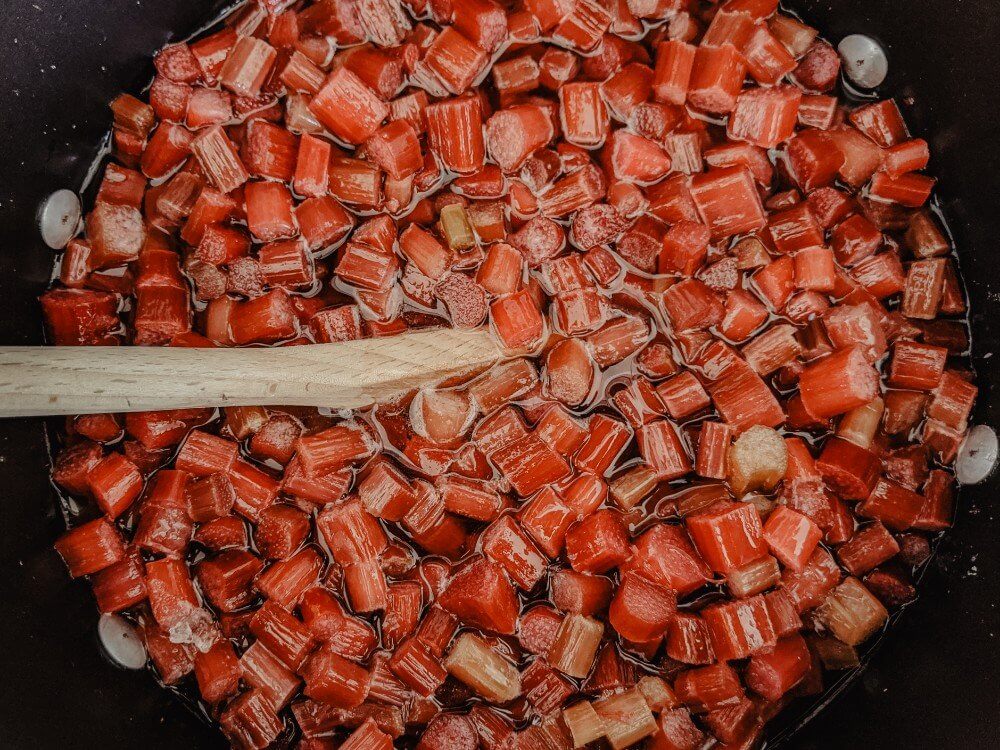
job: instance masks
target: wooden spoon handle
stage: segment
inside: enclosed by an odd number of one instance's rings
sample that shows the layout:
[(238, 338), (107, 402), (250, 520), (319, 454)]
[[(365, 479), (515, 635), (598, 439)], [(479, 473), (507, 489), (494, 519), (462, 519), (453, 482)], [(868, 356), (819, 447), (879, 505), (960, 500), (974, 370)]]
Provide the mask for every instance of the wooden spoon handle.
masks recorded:
[(0, 347), (0, 417), (38, 416), (247, 405), (321, 406), (336, 409), (360, 408), (440, 379), (491, 366), (501, 355), (487, 330), (431, 329), (389, 337), (330, 344), (264, 348), (83, 347)]

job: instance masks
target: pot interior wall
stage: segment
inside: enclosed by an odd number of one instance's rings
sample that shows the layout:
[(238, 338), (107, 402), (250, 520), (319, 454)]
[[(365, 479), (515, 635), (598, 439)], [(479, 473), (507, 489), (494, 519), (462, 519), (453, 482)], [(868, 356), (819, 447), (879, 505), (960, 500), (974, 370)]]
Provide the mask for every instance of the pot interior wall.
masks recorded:
[[(79, 188), (111, 118), (105, 106), (121, 89), (137, 92), (152, 74), (151, 53), (168, 41), (185, 35), (224, 5), (186, 0), (161, 0), (147, 4), (126, 0), (8, 0), (0, 20), (0, 70), (5, 71), (0, 128), (0, 226), (5, 230), (0, 255), (0, 343), (41, 344), (37, 296), (48, 281), (53, 255), (38, 239), (34, 216), (38, 202), (55, 188)], [(40, 420), (0, 422), (0, 475), (7, 491), (0, 549), (0, 641), (5, 649), (5, 679), (0, 682), (0, 734), (8, 747), (125, 748), (225, 747), (220, 738), (144, 673), (120, 671), (101, 656), (95, 629), (97, 616), (87, 584), (71, 582), (50, 545), (63, 527), (47, 479), (45, 436)], [(997, 345), (996, 296), (1000, 286), (996, 239), (999, 235), (1000, 156), (994, 122), (1000, 107), (995, 81), (1000, 70), (1000, 18), (989, 0), (911, 0), (903, 7), (889, 0), (802, 0), (788, 4), (835, 42), (848, 33), (869, 33), (887, 43), (891, 73), (885, 91), (905, 99), (904, 113), (916, 134), (930, 139), (941, 200), (957, 242), (973, 308), (974, 356), (982, 388), (975, 421), (996, 424), (1000, 404), (988, 357)], [(998, 659), (994, 643), (998, 627), (998, 523), (990, 504), (1000, 483), (995, 477), (982, 486), (963, 490), (956, 529), (945, 539), (923, 582), (920, 600), (912, 605), (872, 658), (869, 668), (829, 707), (789, 739), (788, 735), (812, 709), (805, 705), (783, 717), (782, 746), (820, 750), (858, 746), (927, 748), (984, 746), (997, 737)]]

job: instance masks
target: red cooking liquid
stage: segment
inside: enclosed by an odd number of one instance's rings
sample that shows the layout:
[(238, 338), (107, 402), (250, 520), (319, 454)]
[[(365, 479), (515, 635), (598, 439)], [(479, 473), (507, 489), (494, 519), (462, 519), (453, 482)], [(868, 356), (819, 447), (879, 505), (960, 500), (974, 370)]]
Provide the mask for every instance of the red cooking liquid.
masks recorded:
[(840, 59), (817, 32), (763, 0), (611, 2), (530, 0), (508, 10), (489, 0), (294, 3), (260, 0), (199, 39), (161, 50), (147, 104), (126, 94), (114, 100), (113, 152), (82, 235), (65, 249), (56, 285), (41, 298), (53, 343), (198, 346), (296, 345), (389, 335), (424, 326), (490, 327), (511, 358), (489, 370), (350, 415), (299, 408), (194, 409), (70, 418), (52, 476), (68, 498), (70, 530), (56, 543), (73, 576), (90, 578), (101, 612), (119, 612), (138, 626), (160, 681), (197, 696), (235, 747), (475, 749), (570, 748), (593, 742), (655, 748), (752, 747), (786, 703), (821, 692), (828, 671), (854, 667), (860, 649), (915, 592), (910, 572), (929, 556), (931, 538), (952, 523), (953, 463), (976, 392), (966, 362), (965, 300), (950, 244), (929, 203), (928, 144), (910, 136), (893, 101), (852, 104), (835, 97)]

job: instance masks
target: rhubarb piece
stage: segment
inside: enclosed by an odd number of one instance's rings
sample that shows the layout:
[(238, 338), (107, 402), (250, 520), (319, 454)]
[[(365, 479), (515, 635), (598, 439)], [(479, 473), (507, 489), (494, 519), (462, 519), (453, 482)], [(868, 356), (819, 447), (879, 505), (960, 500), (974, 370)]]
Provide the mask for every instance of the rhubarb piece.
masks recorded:
[(534, 105), (519, 105), (497, 111), (487, 120), (485, 133), (487, 152), (506, 174), (516, 171), (530, 154), (546, 144), (554, 135), (551, 119), (544, 110)]
[(760, 595), (724, 604), (711, 605), (702, 610), (701, 614), (707, 624), (711, 637), (715, 654), (721, 660), (741, 659), (774, 645), (775, 641), (774, 627), (764, 598)]
[(619, 516), (611, 510), (595, 512), (569, 530), (566, 538), (567, 556), (573, 569), (582, 572), (603, 573), (621, 564), (628, 556), (628, 538)]
[(387, 173), (392, 179), (401, 180), (419, 171), (423, 164), (417, 133), (411, 124), (404, 120), (394, 120), (376, 131), (364, 144), (373, 161)]
[(482, 109), (479, 100), (473, 97), (463, 97), (437, 102), (428, 106), (425, 111), (430, 146), (439, 156), (446, 167), (460, 174), (468, 174), (476, 171), (482, 167), (485, 159), (485, 144), (482, 125), (483, 121)]
[(652, 85), (653, 95), (656, 101), (681, 106), (686, 100), (697, 48), (680, 40), (671, 39), (657, 44), (656, 55), (656, 64)]
[(603, 625), (595, 619), (579, 615), (569, 615), (563, 619), (548, 653), (548, 658), (551, 665), (569, 676), (582, 679), (587, 676), (593, 664), (604, 629)]
[(703, 477), (715, 479), (724, 479), (726, 475), (726, 465), (730, 444), (735, 431), (728, 424), (710, 421), (702, 423), (699, 439), (695, 470), (697, 474)]
[(265, 693), (258, 691), (248, 691), (230, 703), (219, 719), (223, 731), (237, 746), (249, 748), (264, 748), (276, 740), (285, 726), (269, 702)]
[(562, 550), (567, 530), (574, 521), (577, 515), (561, 501), (551, 488), (545, 488), (523, 506), (520, 516), (521, 525), (545, 554), (551, 557), (557, 556)]
[(402, 682), (422, 696), (430, 696), (446, 679), (447, 673), (441, 663), (418, 638), (410, 638), (397, 647), (389, 661), (389, 666), (392, 671)]
[(906, 128), (899, 110), (895, 102), (891, 100), (885, 100), (860, 107), (849, 114), (850, 121), (861, 132), (880, 146), (884, 148), (892, 147), (905, 139), (906, 135)]
[(323, 86), (311, 100), (309, 107), (320, 122), (336, 136), (352, 144), (360, 144), (372, 135), (389, 113), (389, 108), (357, 75), (346, 68), (340, 68), (329, 75)]
[(809, 191), (830, 184), (846, 162), (844, 156), (837, 143), (823, 131), (805, 130), (797, 134), (787, 142), (785, 153), (787, 167), (794, 180), (803, 191)]
[(708, 511), (688, 517), (685, 522), (692, 539), (705, 560), (715, 571), (725, 574), (763, 557), (766, 553), (760, 520), (754, 507), (747, 503), (721, 503)]
[(895, 556), (900, 550), (899, 545), (882, 523), (877, 522), (857, 531), (851, 539), (838, 548), (837, 555), (844, 568), (852, 575), (859, 576), (870, 571)]
[(595, 381), (595, 369), (593, 361), (584, 343), (577, 339), (566, 339), (551, 349), (546, 356), (546, 364), (544, 374), (544, 381), (547, 394), (568, 405), (577, 405), (585, 401), (590, 394)]
[(888, 379), (888, 384), (893, 387), (920, 390), (932, 390), (937, 387), (942, 377), (948, 350), (940, 347), (909, 341), (898, 341), (893, 348)]
[(639, 577), (626, 575), (622, 579), (615, 596), (611, 603), (608, 616), (609, 622), (622, 637), (631, 641), (642, 642), (665, 636), (676, 607), (676, 596), (668, 589), (662, 588)]
[(586, 0), (573, 6), (571, 12), (563, 18), (553, 31), (553, 39), (563, 45), (582, 51), (589, 51), (595, 48), (601, 40), (603, 32), (609, 27), (611, 20), (611, 15), (604, 7), (597, 3)]
[(521, 694), (521, 679), (514, 665), (495, 651), (481, 638), (471, 633), (464, 633), (453, 643), (449, 652), (443, 663), (448, 672), (486, 699), (496, 703), (504, 703), (512, 700)]
[(767, 89), (763, 88), (747, 89), (738, 95), (728, 126), (728, 136), (740, 140), (744, 140), (762, 148), (773, 148), (792, 136), (801, 100), (801, 92), (794, 87), (785, 85)]
[(223, 193), (229, 193), (244, 183), (249, 179), (249, 174), (238, 155), (236, 149), (221, 127), (215, 126), (200, 133), (191, 143), (190, 148), (204, 171), (215, 186)]
[(762, 228), (766, 221), (752, 175), (746, 167), (725, 167), (694, 176), (691, 183), (691, 196), (704, 223), (711, 229), (713, 237), (719, 238)]
[(589, 575), (569, 570), (559, 570), (552, 573), (549, 580), (550, 594), (553, 603), (560, 611), (591, 616), (605, 611), (611, 599), (612, 585), (609, 579), (601, 576)]
[(653, 714), (638, 688), (632, 688), (621, 693), (600, 699), (594, 702), (593, 706), (603, 725), (605, 734), (612, 748), (619, 750), (625, 748), (654, 733), (657, 727)]
[(539, 438), (534, 435), (529, 435), (499, 450), (490, 457), (511, 483), (515, 490), (524, 497), (530, 495), (545, 485), (560, 479), (569, 473), (569, 467), (563, 459), (553, 451)]
[(484, 531), (481, 538), (482, 549), (486, 557), (500, 565), (517, 585), (525, 591), (530, 591), (544, 574), (545, 560), (525, 533), (510, 516), (503, 516)]
[(348, 750), (389, 750), (393, 747), (392, 736), (382, 731), (374, 718), (369, 717), (339, 746)]
[(637, 437), (640, 453), (645, 461), (661, 481), (675, 479), (690, 472), (692, 467), (686, 451), (672, 423), (667, 420), (660, 420), (644, 426), (638, 430)]
[(816, 41), (809, 48), (799, 62), (793, 74), (796, 82), (808, 90), (820, 93), (830, 91), (836, 83), (841, 63), (839, 54), (832, 46), (824, 41)]
[(658, 728), (650, 741), (650, 747), (659, 750), (697, 750), (705, 741), (705, 735), (692, 720), (690, 713), (686, 708), (682, 707), (662, 712), (658, 718), (657, 724)]
[(624, 130), (614, 130), (602, 153), (603, 160), (609, 173), (618, 179), (639, 184), (646, 184), (658, 181), (671, 169), (671, 159), (660, 145), (651, 140)]
[(481, 557), (472, 560), (454, 575), (438, 599), (440, 605), (469, 624), (495, 633), (510, 634), (514, 632), (518, 609), (514, 588), (507, 580), (501, 567)]
[(66, 564), (71, 576), (76, 577), (93, 574), (106, 569), (122, 560), (125, 555), (125, 549), (120, 535), (115, 527), (104, 518), (99, 518), (66, 532), (55, 544), (56, 549)]
[(368, 691), (369, 675), (363, 668), (344, 659), (329, 649), (321, 648), (313, 654), (302, 668), (301, 673), (305, 683), (304, 692), (309, 697), (338, 708), (354, 708), (362, 703)]
[(924, 504), (924, 498), (917, 493), (891, 480), (880, 478), (868, 498), (858, 507), (857, 512), (862, 516), (878, 519), (891, 528), (902, 531), (912, 527), (919, 517)]
[(732, 111), (745, 76), (746, 68), (741, 56), (734, 46), (728, 44), (717, 47), (698, 47), (695, 52), (687, 95), (687, 103), (696, 108), (713, 114), (724, 114)]
[(430, 74), (434, 75), (447, 92), (457, 95), (465, 92), (486, 68), (488, 61), (487, 53), (453, 27), (447, 27), (436, 36), (426, 52), (423, 61)]
[(777, 701), (805, 677), (811, 665), (811, 656), (805, 641), (801, 636), (796, 635), (779, 641), (770, 653), (755, 655), (750, 661), (746, 675), (747, 686), (768, 700)]
[(784, 441), (774, 430), (755, 424), (737, 438), (729, 449), (727, 460), (729, 482), (736, 496), (744, 496), (748, 491), (762, 489), (768, 492), (784, 477), (787, 465), (787, 453)]
[(883, 606), (857, 578), (848, 578), (834, 589), (818, 611), (817, 614), (834, 635), (849, 646), (855, 646), (863, 642), (880, 629), (889, 615)]
[(680, 701), (696, 712), (705, 712), (722, 708), (739, 703), (744, 694), (737, 675), (731, 667), (722, 663), (714, 665), (690, 670), (681, 673), (675, 681), (674, 688)]
[(808, 517), (785, 506), (778, 506), (768, 518), (763, 527), (763, 535), (773, 555), (779, 559), (784, 565), (800, 572), (805, 566), (822, 536), (822, 530)]
[(820, 361), (805, 368), (798, 380), (804, 406), (809, 413), (820, 419), (841, 414), (871, 401), (877, 395), (878, 375), (866, 361), (863, 353), (857, 346), (840, 350)]
[(475, 416), (474, 406), (468, 394), (461, 391), (422, 389), (412, 399), (410, 409), (410, 419), (415, 433), (434, 442), (444, 444), (452, 443), (463, 436), (469, 429)]
[(341, 468), (351, 462), (370, 457), (374, 451), (369, 438), (360, 428), (347, 424), (341, 424), (311, 435), (303, 436), (296, 441), (296, 456), (306, 474), (313, 476), (319, 476), (331, 469)]
[(466, 716), (453, 713), (442, 713), (435, 716), (427, 726), (417, 746), (417, 750), (475, 750), (478, 744), (478, 738), (472, 723)]
[(238, 96), (253, 98), (260, 94), (261, 88), (265, 82), (277, 57), (277, 52), (264, 41), (251, 37), (242, 37), (237, 42), (228, 55), (225, 63), (219, 72), (219, 79), (222, 85)]
[(562, 711), (562, 720), (570, 733), (574, 748), (579, 748), (591, 742), (601, 739), (606, 733), (604, 722), (594, 709), (592, 704), (586, 701), (582, 701)]

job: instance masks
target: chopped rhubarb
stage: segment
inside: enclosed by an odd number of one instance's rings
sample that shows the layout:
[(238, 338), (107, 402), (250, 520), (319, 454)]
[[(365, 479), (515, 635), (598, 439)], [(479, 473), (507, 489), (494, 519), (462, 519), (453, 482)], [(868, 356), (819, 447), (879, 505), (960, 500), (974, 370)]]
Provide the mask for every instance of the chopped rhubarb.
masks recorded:
[(724, 574), (763, 557), (767, 553), (759, 516), (751, 503), (721, 503), (706, 512), (688, 517), (685, 522), (688, 530), (698, 550), (713, 570)]
[(817, 614), (835, 636), (849, 646), (854, 646), (864, 641), (881, 627), (889, 615), (883, 606), (862, 583), (855, 578), (848, 578), (831, 592)]
[(461, 174), (469, 174), (482, 167), (485, 159), (485, 143), (483, 133), (483, 123), (482, 106), (478, 99), (471, 97), (464, 97), (438, 102), (427, 107), (425, 112), (428, 130), (428, 141), (431, 148), (440, 156), (445, 166)]
[(654, 733), (657, 727), (652, 711), (640, 691), (635, 687), (620, 693), (594, 701), (593, 707), (600, 718), (608, 741), (614, 750), (621, 750)]
[(521, 678), (515, 666), (494, 650), (480, 637), (467, 632), (456, 639), (443, 663), (450, 674), (473, 689), (477, 694), (495, 703), (505, 703), (514, 699), (521, 693)]
[(331, 74), (311, 101), (309, 106), (320, 122), (339, 138), (354, 144), (359, 144), (372, 135), (389, 113), (388, 105), (384, 102), (355, 74), (346, 68), (341, 68)]
[(95, 573), (106, 569), (122, 560), (125, 554), (122, 538), (116, 528), (104, 518), (99, 518), (68, 531), (56, 542), (56, 548), (74, 578)]
[(599, 573), (606, 572), (619, 565), (628, 558), (627, 534), (618, 514), (608, 509), (592, 514), (571, 528), (567, 535), (567, 556), (574, 570), (584, 572)]
[(911, 136), (894, 101), (849, 102), (839, 96), (840, 56), (814, 29), (779, 10), (777, 0), (528, 0), (516, 6), (489, 0), (260, 0), (234, 12), (217, 31), (162, 49), (146, 100), (123, 94), (112, 102), (111, 159), (41, 301), (51, 342), (64, 345), (260, 346), (344, 342), (440, 326), (485, 330), (507, 355), (494, 366), (350, 412), (279, 406), (83, 415), (69, 418), (51, 473), (75, 518), (56, 546), (74, 577), (89, 576), (99, 609), (138, 623), (153, 666), (166, 685), (188, 680), (234, 747), (375, 750), (562, 750), (594, 744), (662, 750), (753, 747), (786, 702), (819, 692), (822, 669), (855, 668), (859, 646), (916, 593), (909, 571), (930, 556), (930, 535), (950, 527), (956, 502), (952, 468), (978, 395), (968, 362), (967, 303), (950, 239), (934, 208), (929, 143)]
[(369, 675), (363, 668), (341, 657), (329, 649), (321, 648), (313, 654), (300, 670), (305, 684), (304, 691), (305, 695), (329, 705), (340, 708), (354, 708), (362, 703), (368, 691)]
[(700, 215), (711, 230), (713, 237), (724, 237), (761, 228), (766, 222), (752, 174), (745, 167), (725, 167), (694, 176), (691, 183), (691, 194)]
[(568, 615), (562, 621), (548, 654), (548, 658), (553, 667), (572, 677), (583, 678), (587, 676), (593, 664), (604, 629), (603, 624), (598, 620), (580, 615)]
[(717, 47), (700, 46), (695, 52), (687, 94), (687, 103), (696, 108), (713, 114), (725, 114), (733, 110), (746, 73), (746, 67), (742, 57), (733, 45), (727, 44)]
[(495, 633), (508, 634), (514, 633), (518, 607), (513, 586), (508, 582), (502, 568), (484, 558), (478, 558), (469, 562), (453, 577), (439, 597), (440, 605), (469, 624)]
[(497, 112), (487, 120), (485, 133), (487, 152), (506, 174), (516, 171), (530, 154), (547, 143), (553, 136), (553, 128), (551, 120), (545, 110), (533, 105), (518, 105)]
[(836, 415), (870, 402), (877, 395), (879, 379), (877, 372), (866, 362), (863, 352), (855, 346), (838, 351), (824, 359), (807, 367), (800, 376), (799, 382), (803, 405), (808, 413), (820, 419)]

